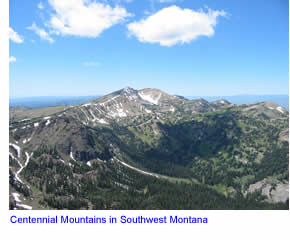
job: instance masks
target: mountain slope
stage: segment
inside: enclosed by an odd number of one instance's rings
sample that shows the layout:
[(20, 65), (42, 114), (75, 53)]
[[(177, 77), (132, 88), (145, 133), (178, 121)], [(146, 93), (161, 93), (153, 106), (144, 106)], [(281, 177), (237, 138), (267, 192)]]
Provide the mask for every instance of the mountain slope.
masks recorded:
[[(124, 202), (128, 203), (130, 194), (136, 194), (144, 201), (148, 200), (147, 192), (150, 186), (145, 182), (150, 181), (152, 186), (165, 184), (164, 189), (160, 191), (163, 197), (168, 196), (163, 192), (168, 181), (172, 188), (176, 188), (175, 181), (189, 184), (190, 192), (197, 188), (199, 193), (203, 191), (213, 194), (219, 192), (218, 199), (228, 196), (229, 209), (239, 202), (243, 205), (246, 201), (253, 201), (253, 208), (267, 207), (263, 201), (265, 195), (268, 202), (284, 202), (288, 199), (275, 197), (286, 191), (288, 184), (288, 112), (282, 107), (270, 102), (248, 105), (236, 106), (224, 100), (209, 102), (202, 100), (188, 100), (179, 96), (171, 96), (157, 89), (148, 89), (137, 90), (130, 88), (125, 88), (85, 104), (68, 108), (48, 116), (21, 120), (10, 119), (10, 191), (31, 198), (37, 198), (39, 202), (31, 202), (37, 207), (67, 208), (72, 205), (76, 208), (104, 208), (111, 195), (107, 196), (108, 192), (117, 191), (116, 198), (126, 195), (126, 199), (110, 203), (110, 208), (123, 207)], [(272, 181), (267, 181), (271, 189), (264, 195), (265, 184), (259, 188), (251, 186), (270, 177)], [(184, 204), (185, 208), (206, 208), (204, 204), (196, 205)], [(158, 200), (154, 199), (146, 208), (158, 208)], [(254, 200), (247, 197), (254, 194), (255, 190), (262, 192)], [(142, 176), (143, 182), (138, 184), (137, 178)], [(102, 197), (96, 201), (97, 191)], [(222, 204), (213, 208), (227, 208)], [(235, 204), (231, 205), (232, 198), (236, 199)], [(56, 207), (54, 201), (59, 202), (60, 206)], [(147, 193), (139, 196), (141, 190)], [(155, 197), (159, 194), (154, 192)]]

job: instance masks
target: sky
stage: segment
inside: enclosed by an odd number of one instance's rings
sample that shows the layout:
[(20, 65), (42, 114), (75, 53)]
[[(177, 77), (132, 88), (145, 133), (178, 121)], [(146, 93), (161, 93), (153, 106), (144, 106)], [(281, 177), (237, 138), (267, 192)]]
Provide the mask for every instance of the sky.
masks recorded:
[(82, 96), (106, 94), (128, 86), (136, 89), (149, 88), (158, 88), (168, 93), (186, 96), (228, 96), (244, 94), (289, 94), (289, 11), (288, 0), (243, 0), (236, 1), (226, 0), (26, 0), (9, 0), (9, 97), (52, 96)]

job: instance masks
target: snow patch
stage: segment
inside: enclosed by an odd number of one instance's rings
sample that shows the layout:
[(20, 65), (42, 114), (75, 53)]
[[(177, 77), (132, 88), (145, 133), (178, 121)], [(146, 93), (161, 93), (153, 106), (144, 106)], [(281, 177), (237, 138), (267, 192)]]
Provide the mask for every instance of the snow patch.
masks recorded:
[[(95, 116), (91, 109), (90, 108), (89, 112), (93, 118), (91, 121), (93, 122), (97, 122), (96, 121), (103, 124), (108, 124), (104, 119), (100, 119)], [(89, 118), (88, 120), (90, 120)]]
[(117, 109), (119, 117), (126, 117), (127, 115), (122, 108), (118, 109)]
[(19, 193), (12, 193), (12, 195), (15, 201), (17, 202), (21, 202), (20, 197), (19, 199), (20, 195)]
[(100, 103), (99, 104), (104, 107), (107, 103), (108, 103), (119, 97), (121, 95), (116, 95), (116, 96), (104, 102)]
[(86, 117), (89, 122), (90, 120), (86, 113), (85, 114), (85, 110), (84, 112), (81, 108), (81, 110), (84, 114)]
[(72, 146), (71, 148), (70, 157), (73, 161), (76, 161), (73, 156), (72, 150)]
[(175, 109), (172, 105), (170, 109), (169, 110), (169, 111), (174, 112), (175, 112)]
[(98, 119), (93, 113), (91, 109), (89, 111), (92, 117), (93, 117), (92, 121), (94, 122), (98, 120)]
[(109, 124), (103, 119), (99, 119), (98, 122), (104, 124)]
[(132, 92), (130, 88), (127, 87), (123, 89), (124, 91), (125, 92), (129, 94), (131, 94), (131, 92)]
[[(29, 161), (33, 154), (32, 152), (30, 156), (26, 151), (25, 153), (26, 157), (26, 161), (23, 167), (19, 162), (20, 166), (21, 165), (20, 169), (16, 172), (15, 177), (19, 182), (23, 183), (23, 182), (19, 177), (19, 175), (24, 168), (28, 165)], [(29, 188), (30, 188), (28, 185), (26, 186)]]
[(117, 108), (116, 111), (116, 112), (111, 111), (109, 114), (111, 116), (115, 118), (116, 117), (126, 117), (127, 116), (126, 112), (123, 112), (125, 111), (121, 108)]
[(31, 119), (26, 118), (28, 119), (24, 119), (19, 122), (21, 122), (26, 121)]
[(17, 155), (19, 159), (20, 158), (21, 148), (15, 144), (11, 143), (9, 143), (9, 146), (11, 146), (17, 151)]
[(280, 106), (275, 109), (284, 114), (285, 113), (282, 108), (281, 106)]
[(83, 104), (82, 106), (84, 107), (93, 105), (90, 103), (86, 103), (88, 104)]
[(126, 97), (131, 101), (138, 99), (137, 98), (137, 96), (135, 95), (130, 95)]
[(147, 172), (144, 171), (139, 169), (127, 164), (126, 163), (121, 161), (115, 157), (112, 159), (114, 160), (129, 168), (145, 175), (149, 175), (154, 177), (159, 178), (159, 176), (155, 174)]
[(32, 207), (28, 205), (20, 204), (15, 205), (18, 207), (21, 207), (27, 210), (32, 210)]
[(11, 152), (9, 152), (9, 156), (13, 159), (16, 160), (19, 164), (19, 160), (18, 162), (17, 158), (15, 158)]
[(161, 96), (161, 92), (159, 95), (155, 100), (153, 97), (154, 96), (147, 95), (140, 92), (138, 92), (138, 95), (144, 100), (151, 103), (152, 104), (158, 105), (158, 102)]
[(128, 190), (130, 188), (128, 186), (115, 181), (113, 181), (114, 184), (124, 189)]

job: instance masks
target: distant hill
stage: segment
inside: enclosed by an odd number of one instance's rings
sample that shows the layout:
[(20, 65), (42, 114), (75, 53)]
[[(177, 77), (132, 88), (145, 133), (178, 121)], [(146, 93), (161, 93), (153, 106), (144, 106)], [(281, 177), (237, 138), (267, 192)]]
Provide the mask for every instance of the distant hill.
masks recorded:
[(41, 96), (39, 97), (31, 97), (17, 98), (13, 98), (9, 99), (10, 108), (11, 107), (17, 107), (36, 108), (54, 107), (57, 106), (69, 106), (81, 104), (92, 100), (101, 97), (99, 96), (48, 96)]
[(287, 95), (237, 95), (235, 96), (191, 96), (186, 98), (191, 99), (196, 99), (203, 98), (207, 100), (208, 101), (215, 101), (221, 99), (225, 99), (234, 104), (240, 105), (243, 104), (255, 104), (260, 102), (269, 101), (274, 102), (289, 110), (289, 96)]
[[(62, 105), (63, 106), (70, 106), (75, 105), (82, 104), (97, 98), (101, 97), (101, 95), (97, 96), (78, 96), (74, 97), (70, 96), (60, 96), (38, 97), (12, 98), (10, 100), (10, 107), (17, 107), (36, 108), (53, 107)], [(210, 102), (222, 99), (228, 100), (230, 102), (237, 105), (246, 104), (255, 104), (259, 102), (270, 101), (274, 102), (280, 105), (289, 110), (289, 95), (238, 95), (236, 96), (190, 96), (186, 98), (191, 99), (198, 99), (202, 98)]]

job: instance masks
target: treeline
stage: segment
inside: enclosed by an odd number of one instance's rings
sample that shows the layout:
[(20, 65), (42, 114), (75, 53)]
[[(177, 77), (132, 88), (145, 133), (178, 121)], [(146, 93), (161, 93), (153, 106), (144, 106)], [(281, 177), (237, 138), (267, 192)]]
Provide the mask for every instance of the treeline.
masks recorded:
[(29, 182), (43, 192), (44, 198), (39, 202), (43, 205), (53, 209), (146, 209), (232, 209), (288, 209), (288, 204), (275, 204), (262, 203), (254, 198), (245, 199), (242, 195), (236, 194), (236, 198), (228, 198), (212, 189), (202, 184), (190, 184), (170, 181), (140, 174), (115, 162), (109, 162), (102, 164), (94, 164), (90, 169), (85, 163), (79, 162), (71, 162), (71, 166), (56, 162), (52, 159), (43, 157), (39, 162), (32, 159), (25, 169), (25, 176), (30, 175), (33, 171), (34, 177), (28, 178)]

